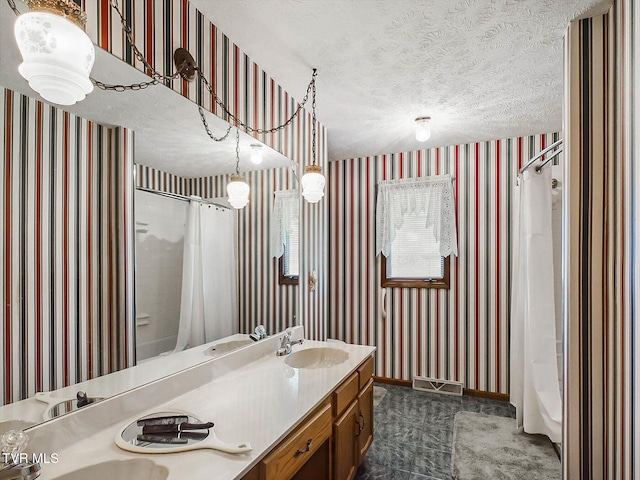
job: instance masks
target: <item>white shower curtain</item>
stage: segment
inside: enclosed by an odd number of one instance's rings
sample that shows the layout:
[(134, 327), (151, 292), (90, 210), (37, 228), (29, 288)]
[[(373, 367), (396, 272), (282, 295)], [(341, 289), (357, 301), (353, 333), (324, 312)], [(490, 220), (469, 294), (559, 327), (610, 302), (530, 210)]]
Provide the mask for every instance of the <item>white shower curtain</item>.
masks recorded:
[(177, 342), (174, 352), (206, 343), (233, 334), (237, 329), (237, 262), (235, 224), (234, 212), (204, 204), (197, 200), (191, 200), (188, 209), (184, 246), (181, 308)]
[(511, 373), (511, 403), (516, 407), (518, 427), (528, 433), (547, 435), (553, 442), (561, 443), (562, 407), (557, 368), (552, 225), (551, 221), (552, 203), (551, 168), (543, 169), (539, 174), (532, 168), (525, 171), (515, 194), (511, 317)]

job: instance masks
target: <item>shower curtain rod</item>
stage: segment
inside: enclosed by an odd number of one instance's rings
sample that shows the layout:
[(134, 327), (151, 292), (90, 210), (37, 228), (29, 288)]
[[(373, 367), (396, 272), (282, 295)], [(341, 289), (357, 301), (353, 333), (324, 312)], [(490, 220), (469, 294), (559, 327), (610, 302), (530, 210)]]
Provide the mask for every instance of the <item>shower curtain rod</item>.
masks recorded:
[[(549, 146), (532, 158), (520, 169), (518, 173), (521, 174), (528, 168), (537, 160), (543, 156), (548, 152), (563, 144), (563, 140), (561, 139)], [(546, 165), (550, 161), (558, 155), (564, 150), (560, 149), (554, 152), (538, 166), (536, 166), (536, 170), (538, 171)]]
[(232, 209), (228, 206), (208, 200), (200, 198), (195, 198), (189, 197), (182, 195), (164, 192), (143, 187), (136, 187), (136, 190), (176, 199), (184, 201), (189, 201), (193, 200), (201, 202), (201, 203), (215, 206), (231, 210)]

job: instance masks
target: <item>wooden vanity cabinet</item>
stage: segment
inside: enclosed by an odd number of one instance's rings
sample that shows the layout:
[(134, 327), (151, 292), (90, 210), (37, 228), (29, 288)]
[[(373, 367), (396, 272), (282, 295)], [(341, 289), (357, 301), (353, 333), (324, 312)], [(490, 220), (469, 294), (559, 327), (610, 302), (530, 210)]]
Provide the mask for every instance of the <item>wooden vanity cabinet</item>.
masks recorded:
[(241, 480), (349, 480), (353, 479), (360, 464), (372, 442), (373, 436), (373, 359), (371, 355), (362, 363), (358, 369), (339, 386), (327, 400), (303, 421), (300, 426), (290, 434), (249, 472)]
[[(356, 377), (356, 384), (358, 388), (349, 391), (352, 395), (349, 406), (343, 413), (340, 409), (334, 410), (338, 417), (333, 426), (333, 480), (349, 480), (353, 479), (360, 465), (372, 442), (373, 436), (373, 357), (369, 357), (358, 369)], [(354, 380), (350, 376), (335, 392), (339, 392), (343, 387), (348, 388)]]

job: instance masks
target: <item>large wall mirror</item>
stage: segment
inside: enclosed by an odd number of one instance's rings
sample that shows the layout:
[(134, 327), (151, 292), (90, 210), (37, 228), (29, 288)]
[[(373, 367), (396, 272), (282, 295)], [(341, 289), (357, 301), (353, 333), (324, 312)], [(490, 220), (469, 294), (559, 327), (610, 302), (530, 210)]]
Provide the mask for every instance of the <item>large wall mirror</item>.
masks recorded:
[[(162, 84), (142, 91), (120, 93), (95, 89), (83, 102), (61, 110), (38, 104), (39, 98), (18, 74), (20, 56), (13, 38), (14, 15), (5, 2), (0, 2), (0, 86), (4, 99), (3, 132), (11, 130), (12, 166), (21, 165), (20, 153), (26, 146), (41, 151), (50, 144), (53, 158), (70, 148), (78, 153), (72, 162), (59, 168), (54, 158), (42, 170), (29, 164), (12, 172), (10, 199), (23, 231), (10, 233), (25, 246), (12, 263), (17, 272), (11, 279), (18, 299), (24, 298), (24, 308), (5, 316), (1, 355), (11, 359), (0, 399), (0, 432), (15, 428), (26, 428), (86, 403), (114, 395), (253, 342), (248, 336), (261, 323), (270, 335), (296, 323), (299, 308), (297, 285), (279, 283), (279, 260), (271, 255), (269, 243), (275, 192), (297, 189), (297, 180), (289, 159), (260, 142), (241, 131), (239, 135), (240, 170), (251, 187), (250, 202), (243, 210), (230, 209), (226, 202), (225, 181), (236, 168), (236, 140), (233, 128), (225, 141), (216, 142), (206, 134), (196, 105)], [(41, 289), (30, 275), (34, 249), (42, 249), (41, 258), (47, 260), (47, 245), (33, 245), (29, 240), (34, 224), (40, 239), (50, 235), (53, 255), (72, 244), (81, 246), (51, 260), (55, 268), (42, 274), (43, 295), (50, 290), (50, 305), (34, 314), (30, 306)], [(97, 48), (93, 76), (107, 82), (128, 84), (149, 79), (144, 74)], [(202, 307), (203, 337), (197, 345), (180, 340), (181, 317), (193, 315)], [(120, 148), (132, 152), (126, 172), (109, 165), (108, 155), (98, 167), (88, 167), (98, 154)], [(229, 123), (206, 111), (205, 118), (214, 137), (226, 134)], [(123, 127), (134, 134), (109, 142), (110, 128)], [(51, 211), (51, 220), (40, 233), (35, 212)], [(85, 303), (74, 304), (94, 282), (98, 291)], [(188, 285), (203, 298), (190, 305), (185, 303)], [(132, 203), (124, 207), (113, 200), (128, 189)], [(132, 291), (133, 304), (119, 310), (118, 300)], [(263, 162), (257, 166), (249, 158), (257, 147), (262, 152)], [(128, 249), (125, 253), (109, 251), (119, 242)], [(293, 267), (298, 263), (294, 249), (287, 255)], [(67, 263), (78, 275), (67, 281)], [(97, 383), (92, 379), (109, 374), (109, 382)], [(202, 243), (195, 246), (192, 233), (197, 230)], [(189, 268), (185, 258), (200, 257)], [(99, 318), (88, 328), (84, 318)], [(111, 323), (111, 318), (117, 314), (125, 320)], [(187, 338), (201, 326), (193, 324)]]

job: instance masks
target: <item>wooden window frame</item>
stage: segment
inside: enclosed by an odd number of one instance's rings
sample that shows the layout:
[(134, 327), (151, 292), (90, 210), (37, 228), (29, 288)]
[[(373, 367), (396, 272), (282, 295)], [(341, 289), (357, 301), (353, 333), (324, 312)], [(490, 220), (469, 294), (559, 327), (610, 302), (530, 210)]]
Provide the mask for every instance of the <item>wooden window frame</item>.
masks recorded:
[(450, 256), (443, 257), (443, 265), (444, 273), (443, 278), (439, 279), (426, 280), (426, 279), (403, 278), (393, 277), (387, 279), (387, 260), (385, 255), (381, 254), (382, 258), (381, 273), (381, 287), (419, 288), (448, 289), (450, 288)]
[(299, 285), (299, 276), (289, 276), (285, 275), (285, 270), (284, 254), (278, 259), (279, 265), (279, 285)]

